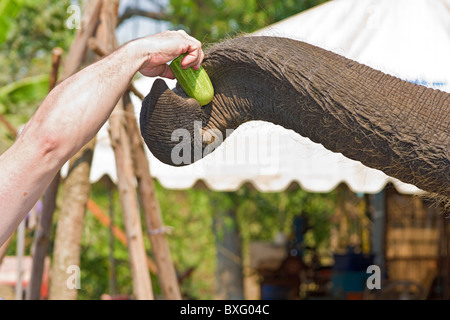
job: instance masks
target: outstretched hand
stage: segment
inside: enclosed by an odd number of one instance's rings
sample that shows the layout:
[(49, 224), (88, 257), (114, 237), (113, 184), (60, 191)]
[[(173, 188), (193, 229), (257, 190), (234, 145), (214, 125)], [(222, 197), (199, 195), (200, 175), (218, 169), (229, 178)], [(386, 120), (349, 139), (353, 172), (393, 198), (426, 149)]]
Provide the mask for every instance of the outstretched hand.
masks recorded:
[(167, 63), (184, 53), (188, 53), (183, 59), (181, 63), (183, 70), (191, 67), (195, 70), (198, 70), (204, 57), (200, 42), (180, 29), (179, 31), (167, 31), (135, 40), (137, 41), (139, 53), (140, 52), (146, 55), (145, 61), (139, 70), (144, 76), (153, 77), (159, 76), (173, 79), (174, 76)]

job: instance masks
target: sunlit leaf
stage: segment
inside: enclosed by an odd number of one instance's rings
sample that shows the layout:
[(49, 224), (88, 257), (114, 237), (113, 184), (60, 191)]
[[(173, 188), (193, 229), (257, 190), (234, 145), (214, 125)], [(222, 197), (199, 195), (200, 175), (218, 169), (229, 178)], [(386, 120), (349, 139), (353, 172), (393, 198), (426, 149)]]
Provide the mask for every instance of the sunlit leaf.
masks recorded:
[(30, 77), (11, 83), (8, 85), (0, 88), (0, 111), (4, 113), (8, 112), (10, 103), (11, 104), (27, 102), (33, 102), (41, 100), (45, 97), (48, 92), (49, 81), (49, 77), (46, 75), (42, 75), (40, 76)]

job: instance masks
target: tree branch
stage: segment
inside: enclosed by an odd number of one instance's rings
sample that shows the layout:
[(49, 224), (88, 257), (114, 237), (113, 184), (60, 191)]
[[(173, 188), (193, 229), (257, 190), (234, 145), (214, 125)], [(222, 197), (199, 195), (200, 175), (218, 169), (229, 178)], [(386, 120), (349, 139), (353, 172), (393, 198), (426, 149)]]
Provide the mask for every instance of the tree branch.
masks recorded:
[(139, 16), (148, 18), (156, 20), (167, 20), (167, 16), (163, 11), (155, 12), (151, 11), (147, 11), (139, 9), (131, 8), (127, 8), (123, 14), (119, 17), (118, 25), (119, 25), (126, 20), (134, 16)]

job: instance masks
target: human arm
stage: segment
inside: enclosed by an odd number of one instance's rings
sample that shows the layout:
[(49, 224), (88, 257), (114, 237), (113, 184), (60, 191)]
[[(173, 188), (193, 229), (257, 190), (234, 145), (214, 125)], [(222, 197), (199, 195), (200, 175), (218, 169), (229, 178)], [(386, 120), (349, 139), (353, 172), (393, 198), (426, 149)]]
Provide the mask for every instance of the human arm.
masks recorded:
[(62, 165), (69, 159), (84, 145), (91, 140), (106, 121), (134, 75), (138, 71), (147, 76), (161, 76), (174, 78), (166, 63), (185, 52), (190, 52), (183, 60), (183, 66), (198, 68), (203, 58), (200, 42), (182, 32), (177, 32), (165, 32), (129, 42), (105, 58), (87, 67), (58, 85), (46, 98), (27, 124), (15, 143), (0, 156), (0, 245), (5, 241), (38, 200)]

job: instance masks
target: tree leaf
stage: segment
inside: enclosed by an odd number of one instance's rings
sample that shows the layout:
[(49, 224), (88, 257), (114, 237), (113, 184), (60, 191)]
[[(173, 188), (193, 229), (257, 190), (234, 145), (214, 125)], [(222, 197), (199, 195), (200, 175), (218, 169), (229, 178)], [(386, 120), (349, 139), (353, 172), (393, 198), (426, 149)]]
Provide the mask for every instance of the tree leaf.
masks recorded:
[(39, 75), (41, 76), (28, 77), (12, 83), (0, 88), (0, 110), (3, 113), (7, 113), (9, 109), (8, 105), (13, 104), (27, 102), (33, 102), (38, 101), (44, 99), (48, 92), (49, 79), (47, 75)]

